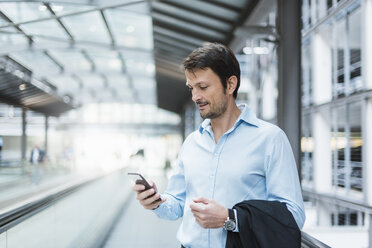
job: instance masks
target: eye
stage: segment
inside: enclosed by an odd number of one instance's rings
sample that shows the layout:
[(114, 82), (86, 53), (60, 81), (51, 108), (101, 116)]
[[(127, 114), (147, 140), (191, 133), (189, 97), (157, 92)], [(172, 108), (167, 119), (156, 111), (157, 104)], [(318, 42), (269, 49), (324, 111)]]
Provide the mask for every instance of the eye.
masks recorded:
[(193, 88), (189, 87), (187, 87), (188, 91), (191, 92)]
[(200, 89), (203, 90), (207, 89), (209, 87), (205, 86), (200, 86)]

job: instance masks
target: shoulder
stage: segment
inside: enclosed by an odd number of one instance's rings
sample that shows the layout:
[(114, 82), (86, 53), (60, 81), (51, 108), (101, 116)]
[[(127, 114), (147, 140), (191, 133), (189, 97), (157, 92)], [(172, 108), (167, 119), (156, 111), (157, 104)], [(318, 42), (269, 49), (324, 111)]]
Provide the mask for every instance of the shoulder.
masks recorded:
[(280, 136), (284, 134), (285, 135), (282, 129), (276, 125), (269, 122), (265, 121), (261, 119), (258, 119), (258, 133), (259, 131), (261, 135), (263, 135), (274, 138)]
[(195, 130), (186, 137), (183, 143), (183, 145), (186, 145), (194, 142), (198, 139), (200, 138), (201, 134), (199, 131), (200, 130)]

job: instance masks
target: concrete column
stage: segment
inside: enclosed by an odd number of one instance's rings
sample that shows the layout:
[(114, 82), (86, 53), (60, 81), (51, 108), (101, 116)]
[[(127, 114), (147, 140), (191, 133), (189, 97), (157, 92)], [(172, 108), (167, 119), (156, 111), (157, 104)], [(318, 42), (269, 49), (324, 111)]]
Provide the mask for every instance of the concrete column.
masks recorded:
[(369, 214), (369, 227), (370, 225), (369, 232), (369, 246), (367, 247), (372, 247), (372, 230), (371, 226), (372, 222), (372, 214)]
[(22, 129), (21, 146), (21, 157), (22, 161), (25, 161), (26, 159), (26, 153), (27, 137), (26, 133), (27, 119), (27, 109), (23, 108), (22, 109)]
[(311, 10), (310, 14), (311, 18), (311, 24), (313, 25), (317, 20), (317, 1), (315, 0), (310, 0), (311, 4)]
[(361, 51), (362, 59), (362, 69), (361, 73), (363, 78), (365, 88), (372, 89), (372, 48), (371, 43), (372, 45), (372, 0), (361, 0), (362, 20), (361, 22), (362, 26), (362, 53)]
[(363, 147), (362, 154), (363, 168), (364, 172), (363, 175), (364, 187), (363, 187), (365, 194), (365, 201), (369, 204), (367, 205), (372, 205), (372, 155), (370, 151), (372, 150), (372, 128), (371, 130), (372, 124), (372, 99), (366, 99), (363, 104), (362, 109), (364, 113), (363, 117), (362, 128)]
[(287, 135), (291, 144), (297, 165), (299, 175), (301, 175), (300, 167), (301, 161), (300, 141), (301, 137), (301, 1), (293, 0), (282, 1), (278, 0), (278, 29), (280, 37), (280, 42), (278, 48), (278, 88), (279, 92), (278, 99), (278, 124), (284, 131)]
[(319, 193), (328, 193), (332, 191), (332, 156), (330, 143), (331, 139), (331, 122), (329, 117), (330, 115), (328, 109), (324, 109), (320, 111), (313, 114), (313, 133), (314, 143), (313, 158), (314, 174), (313, 178), (315, 191)]
[(331, 40), (326, 36), (328, 35), (327, 30), (322, 30), (314, 34), (312, 49), (313, 57), (312, 63), (313, 93), (313, 100), (314, 104), (318, 105), (323, 103), (330, 102), (332, 98), (332, 57)]
[(317, 225), (320, 226), (331, 226), (331, 223), (332, 219), (331, 215), (333, 208), (330, 208), (329, 204), (325, 202), (321, 201), (318, 201), (317, 204)]
[(46, 155), (48, 151), (48, 131), (49, 127), (48, 116), (45, 116), (45, 136), (44, 141), (45, 143), (44, 144), (45, 146), (44, 149)]
[[(372, 205), (372, 154), (368, 151), (371, 151), (372, 147), (372, 131), (370, 127), (372, 126), (372, 99), (367, 99), (364, 103), (363, 107), (364, 113), (363, 121), (362, 125), (363, 143), (363, 168), (364, 172), (363, 176), (364, 180), (364, 186), (365, 196), (366, 202), (370, 205)], [(370, 68), (372, 68), (372, 48), (371, 44), (372, 40), (372, 0), (361, 0), (362, 18), (362, 64), (362, 71), (361, 71), (365, 89), (372, 89), (372, 72)], [(369, 247), (372, 247), (372, 216), (370, 213), (369, 218)]]

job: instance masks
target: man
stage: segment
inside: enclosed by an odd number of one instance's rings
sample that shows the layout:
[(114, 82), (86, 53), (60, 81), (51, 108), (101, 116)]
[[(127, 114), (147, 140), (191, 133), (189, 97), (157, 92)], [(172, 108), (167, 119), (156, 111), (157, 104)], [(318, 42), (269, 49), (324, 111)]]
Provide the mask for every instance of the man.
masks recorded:
[(41, 149), (37, 143), (36, 143), (34, 147), (31, 151), (30, 160), (31, 165), (32, 163), (32, 173), (31, 177), (33, 185), (34, 184), (38, 184), (43, 176), (43, 168), (41, 168), (43, 161), (44, 163), (45, 154), (44, 150)]
[[(239, 225), (236, 211), (232, 210), (233, 206), (242, 201), (252, 199), (283, 202), (292, 214), (299, 228), (302, 228), (305, 219), (302, 196), (295, 162), (291, 148), (287, 138), (283, 131), (278, 127), (257, 118), (246, 105), (237, 106), (235, 101), (240, 83), (240, 70), (238, 62), (230, 49), (220, 44), (215, 43), (206, 45), (193, 51), (183, 62), (188, 87), (192, 94), (192, 99), (199, 108), (201, 117), (205, 119), (198, 129), (187, 137), (180, 152), (175, 174), (171, 177), (166, 191), (162, 196), (158, 193), (150, 197), (156, 190), (157, 185), (153, 184), (153, 189), (141, 192), (145, 188), (141, 185), (134, 185), (133, 189), (137, 192), (137, 198), (146, 209), (150, 209), (160, 217), (173, 220), (183, 217), (177, 237), (184, 247), (207, 247), (216, 248), (225, 247), (227, 231), (239, 232)], [(159, 197), (161, 201), (155, 202)]]
[(30, 159), (30, 163), (35, 164), (37, 164), (43, 162), (45, 155), (45, 154), (44, 150), (40, 149), (39, 145), (37, 144), (36, 143), (34, 147), (31, 151)]

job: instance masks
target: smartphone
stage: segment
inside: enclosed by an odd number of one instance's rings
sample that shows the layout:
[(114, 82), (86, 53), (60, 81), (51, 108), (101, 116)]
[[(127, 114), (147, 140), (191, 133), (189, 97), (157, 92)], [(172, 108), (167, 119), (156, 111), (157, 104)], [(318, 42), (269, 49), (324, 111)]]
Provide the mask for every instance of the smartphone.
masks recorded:
[[(142, 191), (145, 191), (152, 188), (148, 181), (146, 180), (144, 176), (143, 176), (139, 173), (133, 173), (129, 172), (128, 174), (129, 176), (134, 178), (136, 180), (134, 180), (136, 184), (141, 184), (145, 186), (145, 190)], [(156, 191), (155, 193), (151, 195), (148, 197), (146, 198), (149, 198), (156, 194)], [(155, 199), (155, 203), (157, 201), (161, 201), (161, 198), (160, 198), (156, 200)]]

